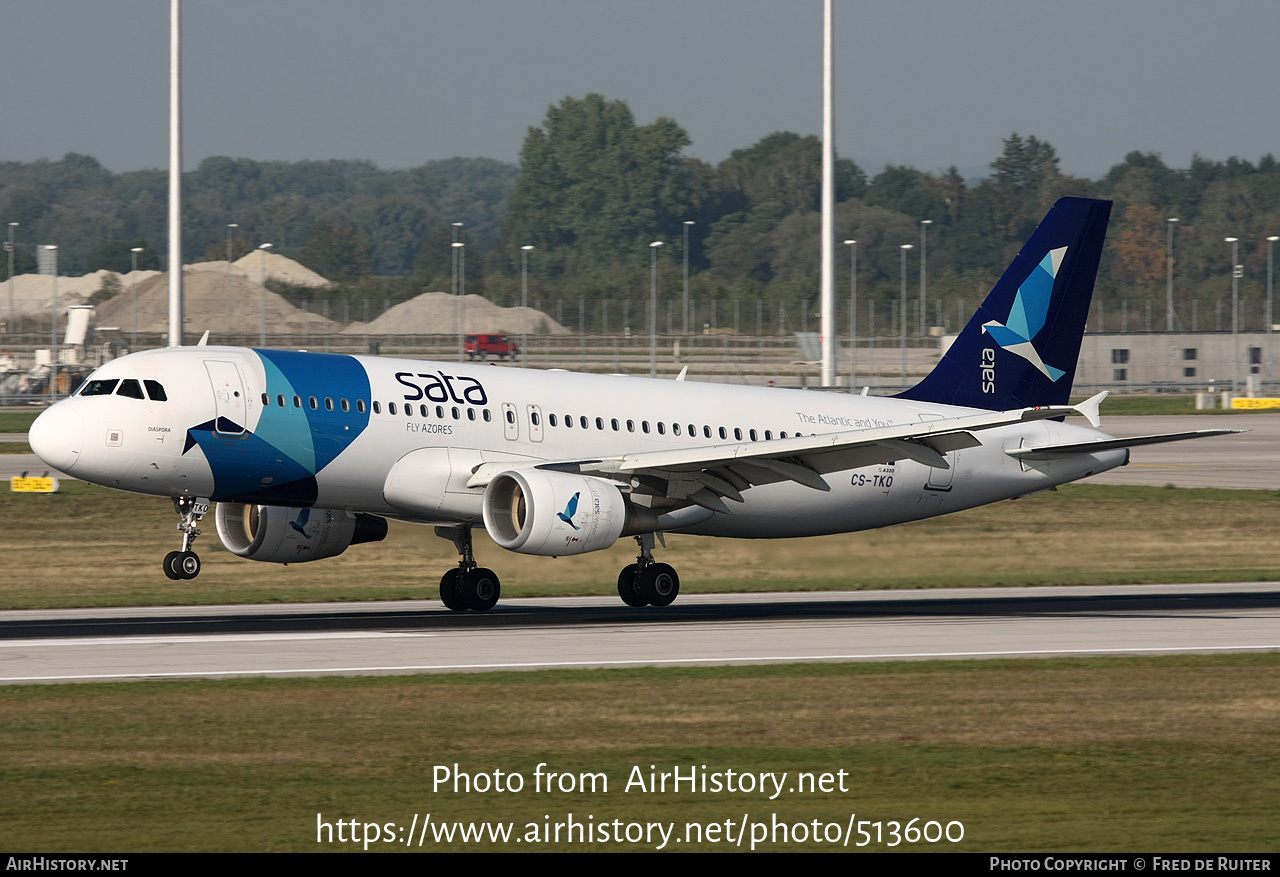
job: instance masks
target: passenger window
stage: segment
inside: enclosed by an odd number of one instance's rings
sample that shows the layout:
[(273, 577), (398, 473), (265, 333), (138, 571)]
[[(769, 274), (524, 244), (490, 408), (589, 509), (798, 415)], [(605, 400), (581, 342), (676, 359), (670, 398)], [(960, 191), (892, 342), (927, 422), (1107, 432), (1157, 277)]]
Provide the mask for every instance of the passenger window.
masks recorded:
[(270, 400), (268, 394), (264, 393), (261, 394), (261, 401), (263, 406), (267, 408), (270, 404)]
[(611, 424), (612, 430), (616, 432), (619, 431), (620, 427), (619, 421), (615, 418), (611, 420)]
[(650, 430), (649, 424), (647, 420), (641, 422), (642, 433), (649, 434)]
[(549, 414), (549, 425), (554, 428), (557, 424), (557, 418), (555, 414)]
[(724, 427), (720, 427), (718, 432), (721, 439), (727, 439), (727, 432)]
[(657, 422), (656, 426), (658, 434), (665, 435), (665, 424), (662, 422)]
[(627, 425), (627, 431), (634, 434), (635, 429), (635, 425), (633, 421), (629, 419), (626, 423)]
[(325, 408), (329, 411), (333, 411), (335, 406), (333, 400), (329, 397), (325, 397)]
[(152, 401), (167, 401), (167, 395), (163, 387), (158, 381), (150, 380), (144, 380), (143, 383), (147, 391), (148, 395)]
[(489, 409), (483, 409), (482, 413), (484, 422), (491, 422), (491, 413)]
[(442, 419), (444, 418), (444, 410), (443, 406), (437, 405), (436, 408), (436, 414), (437, 418)]
[(531, 422), (533, 426), (539, 426), (540, 420), (538, 413), (536, 411), (531, 413)]
[(573, 428), (574, 422), (572, 416), (565, 415), (564, 420), (564, 425), (568, 428)]
[(467, 416), (469, 421), (475, 421), (476, 418), (475, 413), (475, 409), (468, 407), (467, 410)]
[(372, 404), (373, 414), (381, 414), (381, 403), (378, 401), (374, 401)]
[(425, 404), (421, 404), (419, 409), (421, 417), (426, 418), (430, 416), (429, 408)]
[(712, 439), (712, 434), (711, 429), (708, 425), (704, 425), (703, 429), (704, 437), (708, 439)]
[(312, 410), (318, 410), (318, 402), (317, 397), (311, 396), (309, 398), (309, 405)]
[(598, 417), (595, 420), (596, 428), (599, 430), (603, 430), (604, 426), (602, 418)]
[(460, 420), (460, 412), (458, 407), (452, 407), (451, 411), (453, 420)]
[(697, 430), (695, 425), (689, 423), (688, 430), (688, 435), (691, 437), (697, 437)]
[(350, 404), (348, 400), (343, 398), (340, 403), (341, 410), (345, 413), (350, 413)]
[(111, 379), (109, 380), (92, 380), (87, 382), (79, 395), (85, 396), (111, 395), (114, 391), (119, 379)]
[(297, 395), (293, 395), (293, 406), (296, 408), (301, 408), (302, 404), (301, 397)]
[(512, 410), (508, 409), (505, 414), (506, 414), (505, 418), (508, 424), (515, 424), (515, 416)]
[(356, 401), (357, 412), (362, 414), (366, 412), (366, 406), (363, 398)]
[(117, 395), (138, 399), (144, 399), (142, 388), (139, 382), (134, 379), (126, 379), (121, 382), (117, 391)]
[(579, 422), (582, 429), (588, 429), (588, 422), (586, 416), (580, 416)]
[(735, 428), (734, 431), (735, 440), (742, 441), (742, 432), (740, 428)]
[(681, 425), (678, 423), (674, 423), (672, 426), (673, 433), (678, 436), (681, 435)]
[(754, 442), (758, 440), (757, 437), (757, 433), (755, 429), (751, 429), (749, 433), (750, 440)]
[(786, 431), (782, 431), (781, 433), (780, 431), (780, 438), (784, 439), (787, 438), (787, 433)]
[(285, 397), (281, 394), (277, 396), (277, 403), (279, 407), (285, 407), (286, 405)]
[(766, 441), (772, 440), (772, 434), (770, 430), (765, 430), (764, 435)]
[(397, 405), (394, 401), (388, 404), (388, 413), (391, 415), (397, 415)]

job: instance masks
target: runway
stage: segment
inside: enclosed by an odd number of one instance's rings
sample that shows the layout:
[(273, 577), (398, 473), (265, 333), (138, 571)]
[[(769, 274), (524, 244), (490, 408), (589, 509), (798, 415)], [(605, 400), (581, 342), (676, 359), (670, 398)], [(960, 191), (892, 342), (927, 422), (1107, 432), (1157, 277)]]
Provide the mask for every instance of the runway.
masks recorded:
[(16, 611), (0, 613), (0, 683), (267, 676), (362, 675), (405, 673), (831, 661), (1197, 653), (1280, 650), (1280, 582), (1090, 587), (928, 590), (686, 596), (668, 609), (628, 609), (613, 598), (544, 598), (507, 601), (488, 614), (453, 614), (434, 601), (385, 603)]
[[(1223, 428), (1248, 430), (1245, 434), (1140, 447), (1133, 450), (1130, 465), (1093, 477), (1090, 483), (1160, 486), (1171, 484), (1181, 487), (1213, 487), (1247, 489), (1280, 489), (1280, 414), (1240, 414), (1107, 417), (1104, 413), (1102, 430), (1119, 437)], [(33, 475), (58, 474), (33, 455), (0, 454), (0, 478), (6, 479), (27, 472)]]

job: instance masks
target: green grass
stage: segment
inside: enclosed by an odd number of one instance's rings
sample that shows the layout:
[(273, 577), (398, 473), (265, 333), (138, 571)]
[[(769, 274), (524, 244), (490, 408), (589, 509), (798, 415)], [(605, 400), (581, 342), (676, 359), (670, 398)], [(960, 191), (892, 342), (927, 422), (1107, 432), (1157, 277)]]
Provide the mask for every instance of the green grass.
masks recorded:
[(42, 412), (44, 408), (35, 408), (33, 409), (11, 410), (0, 410), (0, 433), (26, 433), (37, 416)]
[[(716, 539), (669, 534), (659, 556), (679, 569), (685, 593), (1052, 584), (1105, 584), (1196, 581), (1280, 580), (1280, 492), (1083, 485), (883, 530), (804, 539), (770, 540)], [(168, 500), (136, 496), (67, 480), (58, 495), (0, 494), (0, 609), (89, 606), (352, 600), (436, 599), (439, 574), (457, 562), (453, 545), (435, 537), (429, 528), (393, 522), (386, 542), (354, 547), (339, 557), (287, 567), (242, 560), (221, 549), (211, 517), (196, 545), (205, 567), (196, 581), (173, 583), (161, 574), (160, 558), (177, 547), (176, 517)], [(632, 540), (576, 558), (533, 557), (505, 552), (477, 533), (476, 556), (502, 577), (504, 597), (615, 593), (617, 573), (636, 555)]]
[[(398, 677), (162, 682), (0, 688), (0, 848), (82, 852), (359, 849), (359, 845), (316, 846), (316, 817), (409, 825), (416, 812), (441, 820), (497, 820), (544, 825), (544, 817), (677, 823), (733, 820), (847, 823), (848, 819), (961, 821), (965, 841), (928, 847), (972, 851), (1269, 851), (1280, 809), (1280, 655), (1073, 659), (567, 671)], [(650, 767), (787, 773), (846, 771), (846, 792), (785, 792), (773, 801), (758, 793), (622, 791), (636, 766), (647, 777)], [(472, 772), (520, 772), (527, 784), (521, 793), (461, 793), (433, 788), (436, 766)], [(536, 793), (531, 786), (539, 762), (558, 772), (604, 772), (609, 792)], [(646, 844), (532, 846), (512, 843), (504, 849), (647, 849)], [(775, 843), (762, 847), (773, 851), (830, 849), (825, 845)], [(423, 850), (495, 848), (489, 844), (423, 846)]]

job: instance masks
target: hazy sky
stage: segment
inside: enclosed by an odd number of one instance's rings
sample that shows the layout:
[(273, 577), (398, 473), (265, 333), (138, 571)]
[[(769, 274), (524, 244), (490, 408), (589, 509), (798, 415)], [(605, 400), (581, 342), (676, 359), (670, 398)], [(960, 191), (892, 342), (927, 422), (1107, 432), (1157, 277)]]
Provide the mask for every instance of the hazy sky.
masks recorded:
[[(821, 1), (811, 0), (184, 0), (185, 165), (193, 167), (210, 154), (273, 160), (364, 158), (393, 169), (457, 155), (516, 160), (527, 127), (542, 122), (548, 105), (593, 91), (627, 101), (641, 124), (665, 114), (682, 124), (693, 141), (688, 153), (714, 162), (776, 130), (821, 133)], [(889, 161), (935, 171), (954, 163), (967, 175), (983, 174), (1011, 131), (1041, 137), (1056, 146), (1065, 171), (1096, 178), (1131, 150), (1158, 151), (1174, 166), (1185, 167), (1194, 151), (1215, 159), (1280, 152), (1280, 0), (879, 0), (837, 0), (837, 150), (873, 170)], [(91, 154), (115, 172), (167, 165), (168, 0), (0, 0), (0, 160), (55, 158), (69, 151)]]

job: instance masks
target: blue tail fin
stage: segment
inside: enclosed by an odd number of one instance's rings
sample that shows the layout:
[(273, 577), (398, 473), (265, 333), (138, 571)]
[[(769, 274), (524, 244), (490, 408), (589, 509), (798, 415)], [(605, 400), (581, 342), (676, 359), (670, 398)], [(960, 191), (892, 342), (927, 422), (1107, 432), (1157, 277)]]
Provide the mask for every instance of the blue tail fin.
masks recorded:
[(934, 370), (916, 386), (898, 396), (902, 398), (996, 410), (1068, 403), (1111, 209), (1111, 202), (1076, 198), (1064, 198), (1056, 202)]

